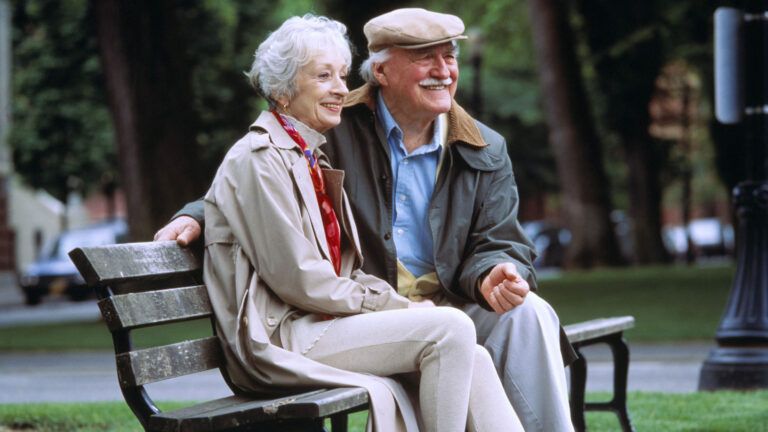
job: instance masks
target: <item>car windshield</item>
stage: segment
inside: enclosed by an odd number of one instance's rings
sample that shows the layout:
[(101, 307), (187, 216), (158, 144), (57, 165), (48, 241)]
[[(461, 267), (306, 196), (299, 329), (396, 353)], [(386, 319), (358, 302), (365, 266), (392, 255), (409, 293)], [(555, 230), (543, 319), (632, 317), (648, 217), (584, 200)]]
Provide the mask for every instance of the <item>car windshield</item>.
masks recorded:
[(43, 252), (43, 257), (67, 259), (68, 252), (74, 248), (79, 247), (84, 247), (95, 246), (116, 243), (114, 228), (106, 227), (102, 228), (92, 228), (81, 230), (70, 231), (62, 234)]

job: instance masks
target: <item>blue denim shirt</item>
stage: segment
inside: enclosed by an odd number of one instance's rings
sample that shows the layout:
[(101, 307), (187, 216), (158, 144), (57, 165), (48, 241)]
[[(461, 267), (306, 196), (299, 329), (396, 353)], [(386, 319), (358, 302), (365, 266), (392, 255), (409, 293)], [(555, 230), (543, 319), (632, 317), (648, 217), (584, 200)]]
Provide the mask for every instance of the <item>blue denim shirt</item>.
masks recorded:
[(390, 161), (393, 178), (392, 200), (393, 204), (393, 234), (398, 259), (416, 277), (435, 271), (433, 240), (428, 221), (428, 211), (433, 192), (442, 149), (440, 123), (436, 120), (431, 141), (408, 154), (404, 144), (402, 131), (386, 106), (380, 92), (377, 97), (377, 114), (384, 129), (390, 149)]

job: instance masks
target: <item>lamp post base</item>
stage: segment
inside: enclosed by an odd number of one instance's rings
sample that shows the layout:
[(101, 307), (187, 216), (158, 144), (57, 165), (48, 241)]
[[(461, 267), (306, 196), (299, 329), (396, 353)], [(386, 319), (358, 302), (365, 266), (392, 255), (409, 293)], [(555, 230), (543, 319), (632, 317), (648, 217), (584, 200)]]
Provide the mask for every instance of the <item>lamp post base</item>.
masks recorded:
[(734, 190), (734, 204), (740, 220), (737, 247), (738, 262), (733, 284), (722, 320), (716, 334), (718, 347), (711, 351), (701, 370), (699, 384), (699, 390), (768, 388), (768, 274), (765, 270), (768, 266), (768, 182), (743, 182)]
[(720, 347), (713, 349), (702, 367), (699, 382), (699, 390), (719, 390), (730, 389), (737, 390), (760, 389), (768, 388), (768, 346), (763, 347)]

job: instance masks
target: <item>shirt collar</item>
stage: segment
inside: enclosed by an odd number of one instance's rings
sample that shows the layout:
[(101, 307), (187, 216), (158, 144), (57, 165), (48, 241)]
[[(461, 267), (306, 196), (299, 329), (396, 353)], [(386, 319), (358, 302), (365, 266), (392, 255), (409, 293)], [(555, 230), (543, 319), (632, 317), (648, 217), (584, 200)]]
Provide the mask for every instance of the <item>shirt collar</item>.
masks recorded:
[[(402, 131), (386, 105), (381, 92), (376, 92), (376, 114), (380, 122), (384, 129), (387, 138), (391, 145), (393, 140), (392, 133), (396, 134), (394, 138), (394, 142), (400, 143), (398, 144), (404, 155), (406, 151), (402, 140), (403, 136)], [(433, 121), (433, 133), (430, 142), (416, 150), (413, 154), (423, 154), (433, 152), (441, 148), (444, 143), (444, 138), (446, 135), (442, 129), (445, 127), (442, 115)]]
[[(484, 147), (487, 145), (483, 139), (481, 134), (473, 118), (454, 100), (447, 116), (447, 143), (450, 144), (457, 141), (462, 142), (474, 147)], [(378, 87), (371, 86), (370, 84), (364, 84), (363, 86), (351, 91), (344, 103), (345, 109), (359, 104), (363, 104), (373, 111), (377, 111), (377, 104), (376, 100), (378, 93)]]
[(380, 122), (384, 129), (386, 137), (390, 138), (393, 132), (398, 134), (397, 139), (402, 140), (402, 132), (385, 103), (381, 92), (376, 92), (376, 114)]

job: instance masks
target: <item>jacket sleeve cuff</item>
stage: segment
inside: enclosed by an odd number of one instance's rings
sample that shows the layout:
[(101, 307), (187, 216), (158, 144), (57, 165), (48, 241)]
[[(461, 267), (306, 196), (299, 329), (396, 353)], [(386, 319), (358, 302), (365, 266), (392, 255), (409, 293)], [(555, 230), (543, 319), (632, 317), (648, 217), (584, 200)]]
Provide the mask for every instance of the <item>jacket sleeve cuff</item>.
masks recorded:
[(362, 306), (362, 312), (365, 313), (387, 310), (402, 309), (407, 308), (410, 302), (408, 299), (396, 293), (394, 290), (391, 289), (385, 292), (380, 292), (370, 291), (365, 294)]
[(203, 228), (204, 224), (204, 203), (202, 199), (188, 203), (180, 210), (172, 216), (171, 220), (175, 219), (181, 216), (187, 216), (191, 217), (197, 221)]
[(475, 298), (478, 305), (484, 309), (491, 311), (493, 310), (491, 306), (487, 303), (487, 301), (482, 293), (481, 288), (483, 281), (490, 271), (489, 269), (484, 271), (477, 280), (475, 288)]

